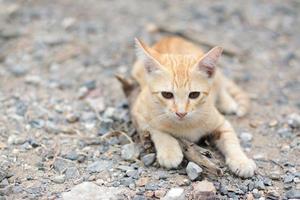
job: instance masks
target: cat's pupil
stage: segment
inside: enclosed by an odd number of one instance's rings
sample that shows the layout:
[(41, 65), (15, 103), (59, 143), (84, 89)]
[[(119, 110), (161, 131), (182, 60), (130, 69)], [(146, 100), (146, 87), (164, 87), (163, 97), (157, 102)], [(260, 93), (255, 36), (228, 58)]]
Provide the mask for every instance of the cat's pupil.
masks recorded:
[(167, 99), (169, 99), (173, 98), (173, 93), (169, 92), (161, 92), (162, 96)]
[(200, 96), (200, 92), (192, 92), (189, 94), (189, 98), (194, 99), (198, 98)]

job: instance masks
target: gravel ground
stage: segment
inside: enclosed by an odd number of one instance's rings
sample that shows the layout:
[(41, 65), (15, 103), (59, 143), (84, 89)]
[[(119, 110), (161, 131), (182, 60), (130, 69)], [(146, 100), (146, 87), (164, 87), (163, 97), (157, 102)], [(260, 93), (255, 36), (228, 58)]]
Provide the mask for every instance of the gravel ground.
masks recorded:
[[(81, 194), (88, 199), (158, 199), (162, 197), (168, 199), (300, 199), (300, 193), (300, 101), (300, 25), (300, 3), (296, 1), (216, 1), (178, 0), (168, 1), (126, 0), (99, 1), (93, 0), (44, 0), (40, 1), (28, 0), (0, 0), (0, 199), (82, 199)], [(255, 159), (258, 166), (257, 175), (248, 179), (238, 178), (228, 171), (221, 156), (221, 165), (225, 172), (223, 177), (207, 176), (192, 162), (186, 171), (187, 162), (183, 163), (179, 170), (166, 170), (159, 167), (155, 160), (155, 154), (145, 151), (137, 144), (130, 143), (124, 135), (104, 135), (111, 130), (122, 131), (132, 136), (134, 132), (128, 113), (128, 106), (118, 83), (114, 78), (115, 73), (127, 74), (130, 70), (134, 59), (133, 37), (139, 37), (150, 43), (162, 35), (150, 34), (146, 27), (151, 23), (161, 24), (183, 31), (197, 33), (203, 40), (242, 52), (243, 56), (223, 57), (220, 64), (225, 74), (235, 80), (250, 93), (252, 100), (252, 110), (246, 118), (238, 119), (233, 116), (228, 116), (236, 129), (247, 154)]]

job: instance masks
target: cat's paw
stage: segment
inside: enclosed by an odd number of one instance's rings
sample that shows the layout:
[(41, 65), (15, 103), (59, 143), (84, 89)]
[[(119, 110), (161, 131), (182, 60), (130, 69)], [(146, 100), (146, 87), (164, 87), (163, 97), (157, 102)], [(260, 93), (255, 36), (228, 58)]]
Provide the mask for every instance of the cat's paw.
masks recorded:
[(226, 159), (226, 162), (232, 172), (233, 172), (237, 175), (241, 177), (247, 178), (253, 176), (256, 169), (256, 165), (254, 161), (253, 160), (246, 157), (244, 158), (233, 158), (235, 159), (230, 158)]
[(223, 102), (223, 103), (218, 105), (219, 110), (224, 114), (229, 115), (235, 114), (236, 115), (238, 111), (238, 104), (233, 100), (229, 102), (225, 102), (227, 103)]
[(157, 159), (159, 163), (161, 166), (169, 169), (173, 168), (177, 168), (179, 166), (183, 159), (183, 154), (180, 148), (179, 149), (175, 148), (176, 149), (161, 151), (157, 152)]

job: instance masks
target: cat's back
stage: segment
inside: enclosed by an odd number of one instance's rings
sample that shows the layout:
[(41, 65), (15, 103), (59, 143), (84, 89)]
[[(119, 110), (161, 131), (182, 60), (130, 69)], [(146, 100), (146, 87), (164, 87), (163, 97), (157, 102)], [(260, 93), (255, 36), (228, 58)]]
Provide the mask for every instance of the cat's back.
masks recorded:
[(197, 46), (190, 42), (182, 38), (173, 36), (171, 37), (165, 37), (161, 39), (156, 43), (154, 44), (152, 48), (162, 54), (184, 54), (182, 55), (190, 54), (200, 56), (204, 55), (203, 54), (202, 50)]

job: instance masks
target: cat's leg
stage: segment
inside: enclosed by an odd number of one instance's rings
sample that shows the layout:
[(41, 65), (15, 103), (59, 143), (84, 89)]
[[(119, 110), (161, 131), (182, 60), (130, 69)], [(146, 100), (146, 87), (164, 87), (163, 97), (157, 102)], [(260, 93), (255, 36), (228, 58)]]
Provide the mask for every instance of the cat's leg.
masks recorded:
[(230, 123), (226, 120), (225, 120), (223, 124), (216, 130), (214, 132), (213, 138), (215, 139), (215, 143), (218, 148), (223, 154), (225, 157), (226, 163), (233, 172), (239, 176), (244, 177), (250, 177), (254, 175), (254, 172), (256, 168), (256, 166), (255, 162), (251, 159), (249, 159), (243, 151), (239, 143), (239, 141), (234, 130), (233, 129)]
[(231, 96), (226, 89), (222, 89), (219, 93), (217, 104), (218, 110), (223, 113), (226, 114), (236, 114), (236, 113), (238, 109), (238, 105), (237, 103)]
[(175, 168), (179, 166), (183, 159), (183, 154), (180, 146), (178, 142), (175, 138), (168, 134), (155, 130), (149, 130), (151, 135), (151, 138), (155, 146), (157, 153), (157, 159), (160, 165), (167, 168)]
[[(238, 116), (242, 117), (243, 116), (248, 112), (250, 104), (250, 101), (248, 95), (237, 85), (232, 80), (226, 79), (225, 80), (225, 85), (226, 85), (225, 89), (226, 89), (224, 93), (220, 92), (220, 100), (222, 101), (232, 102), (228, 104), (232, 106), (234, 107), (234, 103), (231, 101), (232, 99), (235, 103), (237, 105), (234, 113)], [(228, 97), (228, 96), (232, 97), (230, 101)], [(228, 109), (232, 108), (229, 105), (229, 107)]]

